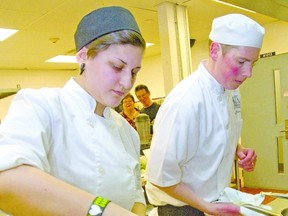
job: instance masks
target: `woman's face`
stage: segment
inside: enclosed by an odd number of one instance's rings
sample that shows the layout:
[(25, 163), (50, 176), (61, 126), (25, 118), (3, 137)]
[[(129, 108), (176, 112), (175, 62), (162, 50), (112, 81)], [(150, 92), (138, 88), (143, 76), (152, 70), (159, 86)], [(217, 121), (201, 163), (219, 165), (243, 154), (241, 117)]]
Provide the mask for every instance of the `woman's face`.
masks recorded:
[(217, 59), (215, 66), (216, 78), (219, 83), (225, 88), (231, 90), (236, 89), (248, 78), (252, 76), (252, 69), (255, 63), (258, 59), (260, 49), (256, 48), (248, 47), (233, 47), (228, 50), (224, 55), (222, 50)]
[(127, 110), (131, 110), (135, 109), (134, 104), (134, 102), (132, 98), (128, 96), (124, 99), (123, 98), (122, 104), (123, 102), (123, 107), (124, 111)]
[(98, 104), (99, 105), (103, 105), (103, 107), (109, 106), (110, 107), (114, 107), (118, 105), (126, 94), (130, 91), (134, 84), (136, 79), (137, 74), (141, 67), (141, 63), (143, 55), (143, 50), (139, 47), (131, 46), (133, 45), (112, 45), (106, 50), (100, 52), (93, 58), (88, 59), (85, 63), (86, 64), (84, 73), (80, 76), (84, 76), (84, 87), (89, 94), (94, 97)]

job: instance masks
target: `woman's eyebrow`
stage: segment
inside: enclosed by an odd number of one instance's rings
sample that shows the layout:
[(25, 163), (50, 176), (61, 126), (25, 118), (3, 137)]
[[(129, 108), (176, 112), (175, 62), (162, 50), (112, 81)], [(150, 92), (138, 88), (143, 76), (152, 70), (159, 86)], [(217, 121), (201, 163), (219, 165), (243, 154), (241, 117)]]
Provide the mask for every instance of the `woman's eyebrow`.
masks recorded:
[[(116, 57), (114, 58), (122, 62), (123, 64), (128, 65), (126, 64), (128, 63), (123, 60), (119, 58)], [(133, 67), (133, 71), (135, 69), (141, 69), (142, 66), (138, 66), (134, 68)]]
[(128, 63), (123, 60), (119, 58), (116, 57), (114, 58), (120, 61), (124, 64), (127, 65), (127, 64)]

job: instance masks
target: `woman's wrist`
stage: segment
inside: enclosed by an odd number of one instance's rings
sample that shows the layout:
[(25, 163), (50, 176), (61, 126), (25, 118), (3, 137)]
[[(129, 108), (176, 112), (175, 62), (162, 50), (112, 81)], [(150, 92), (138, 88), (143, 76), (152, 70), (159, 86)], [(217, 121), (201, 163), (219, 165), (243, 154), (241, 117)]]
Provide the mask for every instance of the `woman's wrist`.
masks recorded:
[(103, 213), (107, 205), (109, 204), (110, 200), (108, 200), (102, 197), (99, 196), (95, 198), (92, 203), (88, 211), (87, 216), (102, 216)]

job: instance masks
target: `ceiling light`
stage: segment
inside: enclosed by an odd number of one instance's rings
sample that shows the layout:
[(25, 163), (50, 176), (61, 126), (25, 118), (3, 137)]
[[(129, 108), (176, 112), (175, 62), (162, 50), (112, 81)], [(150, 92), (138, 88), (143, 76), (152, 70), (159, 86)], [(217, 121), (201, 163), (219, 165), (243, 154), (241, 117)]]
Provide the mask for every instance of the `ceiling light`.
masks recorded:
[(45, 61), (45, 62), (54, 63), (77, 63), (76, 57), (74, 56), (63, 55), (59, 55), (54, 57), (53, 57)]
[(228, 3), (218, 0), (212, 0), (215, 2), (223, 4), (229, 6), (237, 8), (243, 10), (253, 13), (257, 13), (256, 12), (248, 9), (237, 6), (232, 4)]
[(9, 37), (17, 32), (19, 30), (14, 29), (10, 29), (0, 28), (0, 41), (3, 41)]
[(153, 46), (155, 44), (153, 43), (148, 43), (147, 41), (146, 46), (146, 47)]

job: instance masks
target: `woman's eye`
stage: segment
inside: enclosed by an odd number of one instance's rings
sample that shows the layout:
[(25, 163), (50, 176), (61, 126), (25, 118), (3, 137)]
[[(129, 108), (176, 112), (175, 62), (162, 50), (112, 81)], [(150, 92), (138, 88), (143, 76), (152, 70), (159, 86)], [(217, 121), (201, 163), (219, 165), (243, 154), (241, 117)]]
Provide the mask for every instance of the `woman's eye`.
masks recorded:
[(113, 68), (118, 71), (120, 71), (124, 68), (122, 66), (114, 65), (113, 64)]

